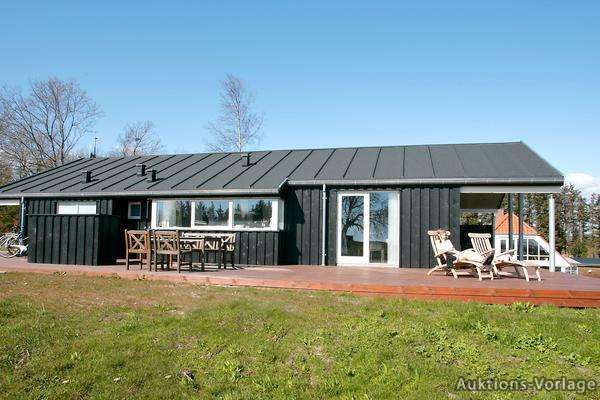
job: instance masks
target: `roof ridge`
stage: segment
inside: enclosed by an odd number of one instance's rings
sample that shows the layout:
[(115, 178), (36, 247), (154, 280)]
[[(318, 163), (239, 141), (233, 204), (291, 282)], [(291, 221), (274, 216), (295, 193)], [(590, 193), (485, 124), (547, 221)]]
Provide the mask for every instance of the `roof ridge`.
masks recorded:
[[(273, 152), (276, 151), (305, 151), (310, 150), (314, 151), (335, 150), (354, 149), (387, 148), (435, 146), (447, 146), (456, 145), (460, 146), (481, 145), (506, 144), (515, 144), (519, 143), (526, 144), (522, 141), (497, 141), (493, 142), (472, 142), (452, 143), (446, 142), (418, 144), (403, 144), (383, 145), (353, 146), (331, 147), (323, 147), (309, 148), (305, 147), (295, 148), (274, 148), (262, 150), (261, 149), (245, 151), (241, 153), (255, 153), (267, 151)], [(240, 153), (237, 151), (219, 151), (215, 152), (202, 152), (178, 153), (158, 154), (158, 156), (172, 156), (214, 154), (231, 154)], [(104, 157), (95, 157), (98, 159), (123, 158), (134, 157), (132, 156), (108, 156)], [(156, 156), (156, 154), (149, 154), (146, 156)]]

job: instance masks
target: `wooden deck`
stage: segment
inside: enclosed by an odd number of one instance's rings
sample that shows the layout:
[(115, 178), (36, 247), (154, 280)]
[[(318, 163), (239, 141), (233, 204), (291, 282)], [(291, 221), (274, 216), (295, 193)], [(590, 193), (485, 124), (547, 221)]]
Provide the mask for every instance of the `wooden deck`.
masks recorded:
[(219, 270), (209, 266), (205, 272), (196, 271), (190, 272), (163, 271), (151, 272), (145, 270), (141, 271), (135, 267), (127, 272), (124, 265), (104, 266), (100, 267), (28, 263), (23, 257), (12, 259), (0, 259), (0, 271), (47, 273), (65, 272), (70, 274), (94, 276), (117, 276), (128, 279), (163, 280), (167, 281), (226, 286), (243, 286), (273, 288), (351, 292), (356, 294), (394, 296), (412, 298), (469, 301), (505, 304), (515, 302), (527, 302), (537, 304), (551, 304), (568, 307), (600, 307), (600, 279), (591, 277), (570, 275), (542, 271), (543, 282), (532, 281), (528, 283), (522, 279), (508, 278), (479, 281), (471, 276), (462, 276), (458, 279), (442, 275), (426, 276), (427, 269), (404, 269), (380, 267), (328, 267), (295, 265), (291, 266), (265, 266), (245, 267), (234, 270)]

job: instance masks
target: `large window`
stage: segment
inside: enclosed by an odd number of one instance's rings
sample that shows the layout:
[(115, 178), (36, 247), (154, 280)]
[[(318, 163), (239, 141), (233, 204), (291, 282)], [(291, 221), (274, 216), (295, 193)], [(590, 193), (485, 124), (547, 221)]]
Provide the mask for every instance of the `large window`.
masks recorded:
[(215, 230), (274, 230), (283, 229), (283, 212), (282, 201), (277, 199), (218, 199), (160, 200), (152, 201), (152, 228), (173, 228)]
[(57, 214), (62, 215), (91, 215), (96, 214), (96, 201), (59, 201), (57, 204)]

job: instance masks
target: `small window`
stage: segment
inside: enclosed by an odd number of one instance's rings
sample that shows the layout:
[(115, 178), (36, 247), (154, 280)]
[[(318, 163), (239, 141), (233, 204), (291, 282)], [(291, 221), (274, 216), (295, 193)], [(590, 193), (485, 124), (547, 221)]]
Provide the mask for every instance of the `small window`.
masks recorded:
[(57, 203), (57, 214), (62, 215), (91, 215), (96, 214), (96, 201), (62, 201)]
[(134, 219), (136, 220), (141, 219), (141, 215), (142, 211), (141, 202), (129, 202), (128, 205), (128, 219)]

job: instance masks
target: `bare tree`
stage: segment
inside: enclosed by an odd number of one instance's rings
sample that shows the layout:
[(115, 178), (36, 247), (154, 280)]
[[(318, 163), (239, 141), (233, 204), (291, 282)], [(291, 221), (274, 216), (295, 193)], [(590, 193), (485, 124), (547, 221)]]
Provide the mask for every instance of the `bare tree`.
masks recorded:
[(72, 158), (77, 145), (83, 135), (93, 132), (96, 121), (102, 114), (98, 106), (75, 81), (64, 81), (57, 78), (50, 78), (43, 81), (31, 82), (28, 94), (23, 95), (21, 91), (4, 87), (0, 92), (0, 146), (4, 159), (19, 176), (28, 175), (44, 169), (60, 165)]
[(211, 139), (206, 141), (207, 148), (212, 151), (232, 151), (243, 152), (250, 146), (259, 143), (263, 135), (262, 128), (264, 118), (262, 114), (256, 113), (253, 109), (255, 99), (253, 94), (246, 86), (242, 80), (232, 75), (228, 75), (221, 83), (220, 106), (220, 114), (216, 121), (209, 124), (208, 129), (211, 135)]
[(126, 125), (123, 131), (119, 136), (117, 140), (117, 145), (111, 155), (126, 156), (134, 156), (156, 154), (162, 151), (164, 147), (154, 128), (154, 124), (150, 121), (143, 121), (141, 122), (137, 122)]

